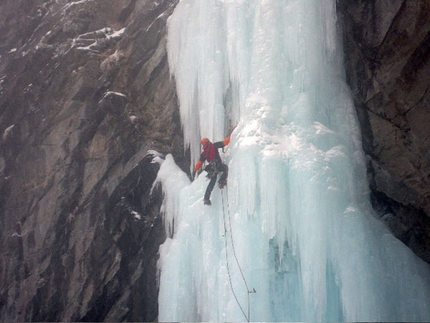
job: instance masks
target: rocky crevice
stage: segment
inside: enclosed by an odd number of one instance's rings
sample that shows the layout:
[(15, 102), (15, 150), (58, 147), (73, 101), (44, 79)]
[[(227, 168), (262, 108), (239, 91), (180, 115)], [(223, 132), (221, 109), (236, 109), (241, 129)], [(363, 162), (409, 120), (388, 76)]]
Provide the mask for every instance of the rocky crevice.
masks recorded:
[(430, 84), (430, 4), (425, 1), (409, 1), (399, 0), (393, 1), (380, 0), (376, 1), (338, 2), (338, 14), (343, 31), (347, 80), (354, 94), (354, 100), (362, 129), (364, 150), (368, 157), (369, 180), (371, 185), (373, 205), (381, 218), (391, 229), (394, 234), (426, 261), (430, 262), (430, 157), (429, 153), (430, 137), (428, 130), (430, 98), (429, 88)]

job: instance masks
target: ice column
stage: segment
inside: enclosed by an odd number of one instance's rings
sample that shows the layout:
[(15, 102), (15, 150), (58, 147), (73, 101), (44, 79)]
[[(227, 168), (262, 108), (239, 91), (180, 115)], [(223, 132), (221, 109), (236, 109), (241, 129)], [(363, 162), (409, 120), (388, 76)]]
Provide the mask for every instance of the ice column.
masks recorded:
[(216, 141), (223, 139), (231, 125), (238, 124), (223, 158), (230, 168), (228, 189), (213, 191), (211, 207), (203, 206), (202, 199), (207, 183), (203, 173), (193, 182), (188, 181), (169, 155), (162, 165), (158, 180), (165, 192), (164, 209), (170, 236), (160, 249), (160, 272), (159, 321), (382, 321), (430, 321), (430, 269), (374, 218), (369, 202), (364, 159), (359, 129), (349, 90), (345, 83), (342, 65), (342, 49), (337, 39), (335, 0), (181, 0), (168, 22), (168, 51), (170, 68), (176, 81), (185, 140), (191, 149), (193, 164), (199, 156), (199, 140), (204, 136)]

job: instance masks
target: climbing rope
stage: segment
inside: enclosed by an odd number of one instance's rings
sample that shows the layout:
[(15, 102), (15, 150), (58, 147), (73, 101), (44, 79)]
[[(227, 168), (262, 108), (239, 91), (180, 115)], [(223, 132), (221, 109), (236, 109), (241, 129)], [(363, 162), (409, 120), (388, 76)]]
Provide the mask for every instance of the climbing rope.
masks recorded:
[[(224, 224), (225, 246), (226, 254), (227, 270), (229, 278), (229, 281), (232, 293), (247, 322), (250, 322), (250, 293), (256, 293), (255, 289), (252, 291), (250, 291), (241, 267), (237, 257), (234, 245), (233, 238), (231, 220), (231, 216), (228, 197), (228, 192), (226, 187), (226, 193), (224, 194), (222, 189), (221, 192), (222, 198), (223, 216)], [(230, 272), (230, 268), (228, 258), (228, 249), (227, 234), (226, 215), (224, 201), (224, 195), (226, 195), (227, 210), (229, 223), (230, 237), (233, 253), (235, 259), (243, 280), (245, 286), (247, 291), (248, 300), (248, 310), (247, 315), (245, 312), (237, 297), (233, 286)]]

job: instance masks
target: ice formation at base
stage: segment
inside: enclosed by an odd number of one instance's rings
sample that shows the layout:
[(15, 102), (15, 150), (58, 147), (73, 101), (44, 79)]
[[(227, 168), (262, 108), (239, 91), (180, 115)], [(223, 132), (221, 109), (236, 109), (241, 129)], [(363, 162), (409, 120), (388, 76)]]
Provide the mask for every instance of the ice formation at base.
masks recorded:
[(160, 248), (159, 321), (430, 321), (430, 269), (373, 217), (368, 197), (368, 186), (359, 128), (350, 94), (344, 80), (341, 49), (336, 28), (335, 0), (181, 0), (169, 20), (168, 39), (169, 66), (176, 81), (186, 145), (190, 147), (193, 164), (199, 158), (201, 137), (209, 137), (213, 141), (222, 140), (232, 126), (238, 124), (222, 159), (230, 168), (228, 186), (225, 190), (214, 188), (211, 207), (203, 205), (202, 198), (208, 182), (203, 173), (192, 182), (168, 154), (156, 179), (164, 191), (163, 215), (168, 239)]

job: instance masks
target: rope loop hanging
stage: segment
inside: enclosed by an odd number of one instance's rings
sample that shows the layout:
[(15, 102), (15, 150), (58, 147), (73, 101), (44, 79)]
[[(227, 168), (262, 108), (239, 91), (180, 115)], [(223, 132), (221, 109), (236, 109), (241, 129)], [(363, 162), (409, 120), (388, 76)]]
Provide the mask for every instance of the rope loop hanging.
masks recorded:
[[(234, 245), (232, 228), (230, 208), (229, 204), (227, 186), (225, 195), (221, 189), (222, 201), (223, 214), (224, 230), (225, 244), (226, 258), (227, 270), (229, 278), (230, 287), (233, 295), (247, 322), (250, 322), (250, 293), (256, 293), (255, 288), (251, 291), (249, 288), (242, 269), (239, 262)], [(228, 255), (227, 228), (226, 213), (225, 209), (224, 200), (226, 200), (228, 217), (230, 238), (232, 247), (233, 254), (237, 265), (239, 269), (242, 279), (247, 291), (248, 300), (248, 310), (246, 314), (236, 295), (233, 285), (231, 277)], [(226, 195), (226, 198), (223, 196)]]

